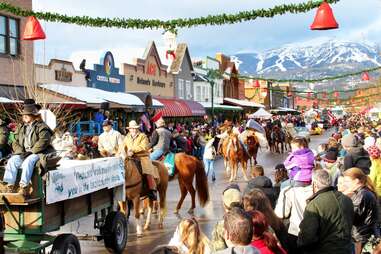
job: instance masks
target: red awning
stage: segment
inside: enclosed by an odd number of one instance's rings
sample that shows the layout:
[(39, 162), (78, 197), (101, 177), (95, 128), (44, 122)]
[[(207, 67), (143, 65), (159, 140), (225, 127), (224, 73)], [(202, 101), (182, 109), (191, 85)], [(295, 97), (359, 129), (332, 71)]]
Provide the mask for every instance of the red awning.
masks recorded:
[(186, 100), (184, 101), (191, 111), (193, 116), (204, 116), (206, 113), (205, 109), (200, 103), (193, 101)]
[(163, 112), (163, 116), (166, 117), (187, 117), (192, 116), (192, 112), (185, 102), (183, 101), (185, 100), (175, 99), (166, 99), (158, 97), (154, 98), (158, 100), (164, 105), (164, 108), (158, 109), (157, 108), (157, 112)]

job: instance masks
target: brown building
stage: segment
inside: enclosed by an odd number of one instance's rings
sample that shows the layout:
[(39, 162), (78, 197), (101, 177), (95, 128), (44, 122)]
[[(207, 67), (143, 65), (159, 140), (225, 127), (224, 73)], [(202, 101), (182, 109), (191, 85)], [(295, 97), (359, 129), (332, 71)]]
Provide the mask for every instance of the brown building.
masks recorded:
[[(33, 54), (34, 54), (33, 41), (24, 41), (20, 40), (27, 19), (23, 17), (19, 17), (9, 13), (1, 11), (0, 14), (0, 86), (4, 89), (0, 89), (0, 96), (5, 96), (3, 90), (8, 90), (8, 86), (23, 85), (29, 85), (34, 84), (33, 73), (34, 73), (33, 66), (34, 61)], [(8, 0), (9, 3), (15, 6), (27, 9), (32, 9), (32, 0)]]
[(223, 79), (224, 94), (224, 98), (243, 99), (245, 99), (241, 97), (244, 96), (244, 83), (240, 83), (238, 77), (238, 71), (234, 63), (230, 61), (230, 57), (227, 56), (221, 53), (217, 53), (216, 55), (216, 59), (220, 62), (220, 70), (223, 74), (224, 80)]
[(167, 72), (168, 66), (162, 64), (155, 44), (152, 40), (146, 49), (144, 54), (142, 58), (134, 59), (133, 63), (131, 64), (124, 63), (122, 69), (123, 67), (123, 73), (125, 76), (125, 82), (126, 92), (143, 91), (149, 92), (153, 96), (170, 97), (174, 97), (174, 80), (173, 75)]

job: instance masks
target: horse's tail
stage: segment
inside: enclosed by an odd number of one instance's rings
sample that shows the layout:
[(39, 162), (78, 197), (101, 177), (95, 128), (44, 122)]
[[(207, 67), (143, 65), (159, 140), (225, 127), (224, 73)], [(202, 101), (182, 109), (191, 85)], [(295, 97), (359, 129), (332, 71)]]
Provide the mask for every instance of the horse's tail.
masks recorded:
[(203, 163), (199, 160), (195, 160), (197, 161), (195, 173), (196, 175), (196, 189), (198, 194), (199, 200), (201, 207), (204, 207), (209, 200), (209, 195), (208, 182)]
[(163, 219), (167, 214), (167, 210), (166, 195), (168, 184), (169, 178), (167, 169), (163, 163), (158, 161), (152, 161), (155, 167), (156, 166), (159, 171), (160, 179), (160, 183), (158, 186), (158, 190), (160, 199), (159, 204), (160, 208), (160, 212)]

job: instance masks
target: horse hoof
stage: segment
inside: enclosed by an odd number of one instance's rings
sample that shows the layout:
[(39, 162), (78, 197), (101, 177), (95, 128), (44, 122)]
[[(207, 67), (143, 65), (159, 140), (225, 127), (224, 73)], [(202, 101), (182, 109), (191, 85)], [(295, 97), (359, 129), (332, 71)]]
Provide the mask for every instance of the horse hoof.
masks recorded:
[(144, 226), (144, 231), (146, 231), (150, 230), (150, 226), (149, 225), (145, 225), (147, 226)]
[(163, 223), (159, 223), (158, 227), (160, 228), (158, 229), (163, 229), (164, 227), (163, 228)]
[(152, 213), (154, 215), (155, 215), (159, 212), (157, 210), (153, 210)]
[(188, 214), (189, 214), (193, 215), (194, 213), (194, 208), (193, 210), (192, 208), (188, 210)]
[(179, 214), (179, 210), (177, 208), (174, 212), (174, 214)]
[(141, 234), (137, 234), (137, 238), (142, 238), (144, 236), (143, 233), (139, 233)]

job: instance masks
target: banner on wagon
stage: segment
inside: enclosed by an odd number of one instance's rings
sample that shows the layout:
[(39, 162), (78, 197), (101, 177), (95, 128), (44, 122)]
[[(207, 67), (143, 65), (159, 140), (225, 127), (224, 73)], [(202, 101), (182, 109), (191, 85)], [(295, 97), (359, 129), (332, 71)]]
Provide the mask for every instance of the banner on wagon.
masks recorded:
[(69, 199), (71, 199), (97, 191), (106, 188), (112, 188), (124, 184), (124, 164), (122, 158), (100, 158), (102, 159), (97, 159), (81, 161), (68, 160), (62, 162), (60, 167), (56, 170), (49, 171), (46, 184), (46, 203), (50, 204)]

